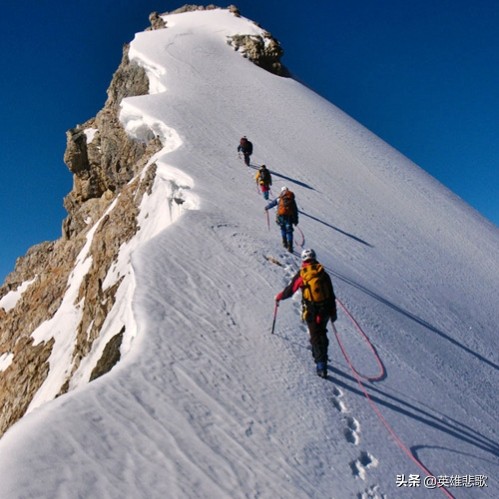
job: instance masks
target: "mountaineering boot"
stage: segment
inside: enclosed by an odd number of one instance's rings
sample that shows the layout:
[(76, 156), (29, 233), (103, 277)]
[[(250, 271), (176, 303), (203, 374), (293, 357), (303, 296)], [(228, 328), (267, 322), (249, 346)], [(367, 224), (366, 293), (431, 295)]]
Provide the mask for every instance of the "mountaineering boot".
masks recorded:
[(282, 239), (282, 243), (283, 247), (287, 249), (288, 247), (288, 243), (286, 238), (284, 236)]
[(316, 365), (316, 369), (317, 375), (323, 378), (327, 378), (327, 367), (326, 363), (322, 362), (318, 362)]

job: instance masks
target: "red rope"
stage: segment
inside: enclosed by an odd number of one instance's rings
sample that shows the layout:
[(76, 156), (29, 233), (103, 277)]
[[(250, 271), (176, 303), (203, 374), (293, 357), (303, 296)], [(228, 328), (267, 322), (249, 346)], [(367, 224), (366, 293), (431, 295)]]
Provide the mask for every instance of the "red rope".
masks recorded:
[[(374, 378), (363, 376), (356, 370), (341, 341), (337, 329), (333, 323), (334, 333), (344, 357), (347, 363), (354, 374), (354, 376), (361, 390), (367, 399), (371, 407), (387, 430), (401, 450), (428, 476), (435, 477), (410, 451), (386, 420), (376, 404), (370, 396), (362, 382), (362, 378), (369, 381), (375, 381), (380, 379), (385, 376), (386, 372), (380, 358), (369, 339), (358, 323), (342, 303), (337, 298), (337, 301), (343, 310), (369, 345), (382, 369), (382, 374)], [(442, 484), (437, 487), (449, 498), (454, 499), (454, 497)]]
[[(367, 376), (363, 375), (356, 370), (355, 367), (351, 366), (355, 373), (361, 378), (365, 380), (374, 382), (383, 379), (386, 375), (386, 371), (384, 366), (377, 352), (366, 333), (362, 329), (358, 323), (352, 315), (343, 304), (340, 300), (336, 299), (338, 303), (358, 331), (367, 343), (369, 347), (375, 358), (379, 368), (380, 373), (376, 376)], [(347, 354), (339, 337), (333, 323), (333, 328), (338, 342), (343, 354), (345, 358), (348, 358)]]
[(300, 228), (296, 225), (295, 227), (297, 231), (301, 234), (301, 239), (302, 237), (301, 243), (297, 242), (297, 244), (300, 248), (304, 249), (303, 248), (305, 242), (305, 238), (303, 233)]

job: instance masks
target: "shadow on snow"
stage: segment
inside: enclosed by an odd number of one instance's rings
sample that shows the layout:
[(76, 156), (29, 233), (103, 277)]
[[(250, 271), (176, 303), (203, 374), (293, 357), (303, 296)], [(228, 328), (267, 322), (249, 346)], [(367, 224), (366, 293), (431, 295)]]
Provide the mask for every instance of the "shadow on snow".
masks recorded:
[(324, 225), (327, 227), (332, 229), (354, 240), (371, 248), (375, 247), (374, 246), (358, 237), (330, 224), (318, 218), (300, 210), (298, 210), (300, 214), (311, 219)]
[[(470, 427), (456, 420), (449, 416), (437, 413), (433, 414), (427, 409), (423, 409), (412, 403), (399, 397), (390, 394), (367, 383), (363, 385), (372, 401), (378, 405), (385, 407), (393, 411), (436, 429), (483, 450), (495, 456), (499, 453), (499, 444)], [(344, 373), (338, 369), (330, 366), (329, 371), (333, 373), (335, 386), (343, 388), (345, 390), (360, 396), (366, 397), (362, 390), (356, 387), (358, 383), (356, 379), (348, 374)], [(418, 448), (413, 446), (412, 451), (414, 456)]]
[[(312, 186), (296, 179), (287, 176), (277, 172), (269, 169), (269, 172), (274, 176), (281, 178), (306, 189), (315, 190)], [(254, 164), (250, 164), (249, 167), (258, 170), (259, 166)]]
[(374, 292), (329, 268), (325, 266), (327, 271), (338, 279), (356, 288), (397, 312), (397, 313), (401, 314), (445, 339), (455, 346), (461, 349), (493, 368), (499, 371), (499, 366), (490, 360), (472, 350), (467, 346), (463, 345), (447, 334), (441, 331), (426, 321), (420, 318), (408, 311), (396, 305)]

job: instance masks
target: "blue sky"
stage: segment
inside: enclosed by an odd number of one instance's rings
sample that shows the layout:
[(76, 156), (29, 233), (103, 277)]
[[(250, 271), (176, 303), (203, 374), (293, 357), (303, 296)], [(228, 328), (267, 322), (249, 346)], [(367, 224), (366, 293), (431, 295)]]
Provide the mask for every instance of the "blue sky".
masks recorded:
[[(499, 128), (499, 4), (494, 0), (461, 1), (457, 0), (380, 1), (366, 0), (353, 1), (319, 0), (306, 3), (295, 1), (241, 0), (236, 3), (243, 15), (258, 22), (280, 40), (285, 50), (284, 62), (298, 79), (332, 102), (411, 159), (499, 226), (499, 142), (496, 136)], [(101, 0), (62, 2), (51, 0), (12, 2), (3, 9), (0, 18), (2, 74), (0, 81), (0, 140), (0, 281), (13, 269), (16, 257), (23, 255), (32, 244), (58, 238), (65, 215), (62, 202), (72, 185), (72, 178), (63, 162), (66, 130), (94, 116), (106, 101), (106, 90), (121, 59), (122, 45), (147, 26), (149, 12), (173, 10), (183, 3), (142, 0), (117, 1)]]

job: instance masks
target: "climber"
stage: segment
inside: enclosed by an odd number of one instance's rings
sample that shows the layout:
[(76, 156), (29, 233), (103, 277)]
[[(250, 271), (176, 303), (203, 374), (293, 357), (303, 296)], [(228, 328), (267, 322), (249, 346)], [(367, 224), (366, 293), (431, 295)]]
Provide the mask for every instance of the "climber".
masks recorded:
[(279, 293), (275, 297), (276, 302), (290, 298), (297, 290), (302, 289), (302, 320), (307, 323), (313, 358), (316, 364), (316, 373), (323, 378), (327, 377), (328, 344), (329, 345), (326, 326), (329, 319), (332, 323), (337, 319), (336, 300), (331, 278), (324, 268), (316, 259), (316, 255), (314, 249), (304, 249), (301, 254), (302, 265), (300, 269), (294, 276), (289, 284)]
[(240, 140), (240, 142), (237, 149), (238, 153), (242, 153), (243, 155), (246, 166), (250, 166), (250, 156), (252, 155), (253, 149), (253, 144), (248, 140), (246, 136), (243, 136)]
[(261, 166), (256, 175), (255, 174), (255, 179), (257, 184), (260, 188), (263, 196), (265, 200), (269, 199), (270, 186), (272, 185), (272, 180), (270, 171), (267, 169), (266, 165), (261, 165)]
[(293, 225), (298, 225), (298, 209), (295, 200), (294, 193), (286, 187), (282, 187), (280, 195), (268, 204), (265, 208), (266, 211), (277, 205), (276, 223), (280, 226), (283, 246), (290, 252), (293, 253)]

